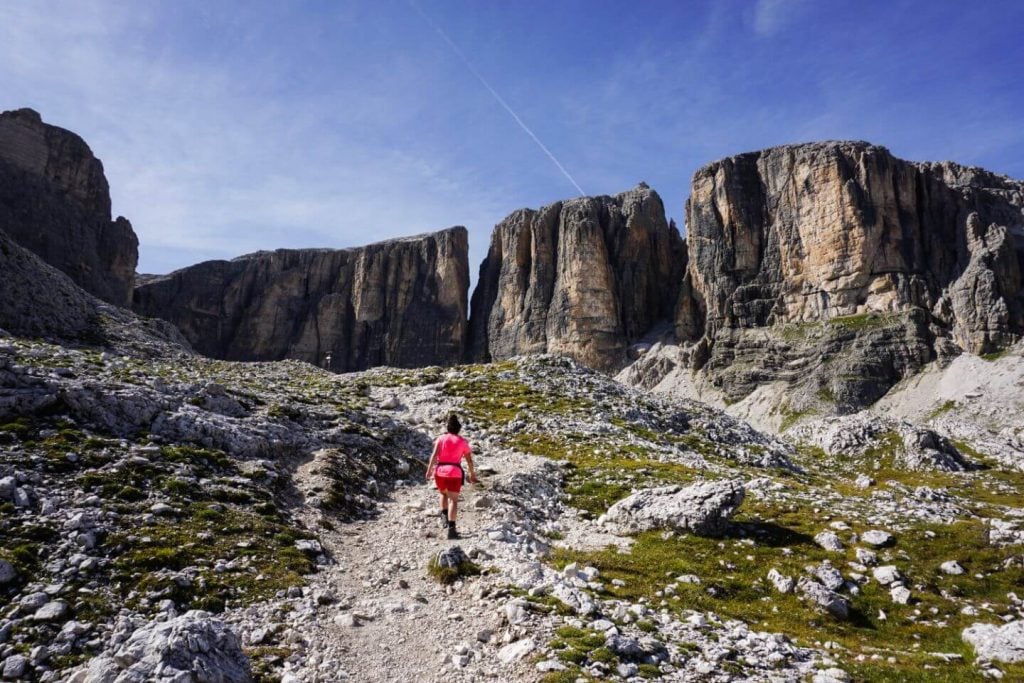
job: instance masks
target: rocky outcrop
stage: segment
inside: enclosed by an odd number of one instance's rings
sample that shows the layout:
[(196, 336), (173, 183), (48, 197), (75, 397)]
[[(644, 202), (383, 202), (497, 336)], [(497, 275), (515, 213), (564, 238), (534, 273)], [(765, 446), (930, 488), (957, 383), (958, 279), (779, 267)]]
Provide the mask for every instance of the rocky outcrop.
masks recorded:
[(985, 660), (1010, 663), (1024, 662), (1024, 622), (1018, 621), (999, 625), (976, 623), (966, 629), (962, 633), (962, 639), (973, 647), (978, 657)]
[(77, 286), (66, 276), (14, 241), (0, 229), (0, 328), (12, 334), (27, 337), (49, 337), (63, 339), (79, 339), (100, 334), (100, 311), (95, 300)]
[[(160, 355), (189, 353), (187, 343), (173, 326), (158, 320), (142, 320), (127, 310), (104, 302), (83, 290), (66, 275), (21, 246), (0, 230), (0, 333), (32, 338), (43, 338), (78, 344), (103, 345), (133, 354)], [(0, 413), (3, 408), (3, 397), (0, 395)], [(0, 385), (4, 384), (3, 374), (0, 370)]]
[(730, 518), (746, 497), (744, 486), (737, 481), (705, 481), (687, 487), (669, 486), (641, 490), (616, 503), (610, 507), (601, 520), (617, 534), (633, 534), (654, 529), (674, 529), (709, 536), (721, 535), (726, 529)]
[(251, 254), (229, 261), (209, 261), (160, 277), (148, 278), (135, 289), (135, 311), (175, 323), (197, 350), (211, 357), (234, 360), (275, 360), (291, 358), (322, 365), (330, 353), (332, 370), (347, 371), (382, 365), (405, 367), (456, 363), (463, 357), (467, 322), (468, 262), (468, 237), (465, 228), (457, 227), (427, 235), (399, 239), (359, 248), (339, 250), (281, 250)]
[(0, 228), (15, 241), (38, 255), (46, 262), (66, 273), (82, 288), (107, 302), (126, 307), (130, 305), (138, 254), (138, 241), (129, 222), (121, 216), (112, 221), (109, 189), (102, 165), (82, 139), (71, 132), (44, 123), (37, 112), (27, 109), (0, 113)]
[(611, 197), (585, 197), (552, 204), (539, 210), (521, 209), (496, 225), (472, 300), (470, 355), (475, 360), (500, 359), (526, 353), (552, 353), (566, 355), (598, 369), (612, 369), (624, 363), (626, 347), (649, 331), (658, 322), (672, 319), (685, 261), (685, 248), (676, 228), (666, 221), (664, 207), (658, 194), (641, 183), (636, 189)]
[[(830, 142), (779, 147), (732, 157), (708, 165), (696, 172), (687, 209), (688, 268), (675, 318), (675, 337), (689, 344), (681, 362), (704, 373), (731, 401), (741, 400), (759, 386), (776, 380), (806, 385), (807, 393), (845, 411), (872, 403), (895, 383), (932, 360), (965, 351), (980, 354), (1006, 347), (1024, 334), (1024, 184), (986, 171), (945, 162), (916, 164), (895, 158), (884, 148), (861, 142)], [(802, 411), (808, 401), (796, 400), (789, 410)]]
[(903, 311), (915, 307), (933, 311), (938, 321), (959, 331), (954, 336), (964, 349), (980, 354), (1005, 343), (1024, 329), (1019, 257), (1009, 233), (1024, 236), (1024, 184), (990, 173), (953, 164), (915, 164), (894, 158), (886, 149), (857, 141), (786, 146), (733, 157), (708, 165), (695, 174), (687, 211), (690, 271), (706, 317), (706, 333), (712, 337), (721, 329), (826, 320), (842, 316)]
[(165, 621), (154, 621), (135, 631), (113, 655), (105, 655), (94, 658), (86, 668), (74, 674), (70, 680), (80, 683), (125, 683), (150, 680), (169, 681), (194, 680), (215, 683), (248, 683), (253, 680), (248, 659), (242, 649), (241, 639), (228, 625), (206, 612), (195, 610)]

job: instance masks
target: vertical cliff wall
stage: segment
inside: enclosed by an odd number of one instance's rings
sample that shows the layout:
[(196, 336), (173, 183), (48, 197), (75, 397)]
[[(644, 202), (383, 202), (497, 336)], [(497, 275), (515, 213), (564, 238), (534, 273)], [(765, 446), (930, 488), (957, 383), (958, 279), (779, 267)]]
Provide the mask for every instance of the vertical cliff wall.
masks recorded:
[(995, 174), (950, 163), (917, 164), (894, 158), (886, 149), (859, 141), (785, 146), (727, 158), (704, 167), (695, 174), (687, 210), (689, 267), (676, 319), (677, 337), (696, 343), (690, 360), (735, 400), (762, 383), (780, 379), (818, 382), (821, 394), (858, 406), (873, 401), (894, 383), (933, 358), (965, 350), (979, 354), (1005, 347), (1024, 334), (1024, 184)]
[(612, 369), (624, 363), (626, 346), (650, 330), (659, 321), (670, 320), (676, 306), (686, 252), (677, 230), (666, 222), (664, 207), (657, 193), (643, 185), (613, 197), (586, 197), (553, 204), (538, 210), (525, 209), (514, 212), (495, 227), (472, 301), (470, 353), (475, 360), (501, 359), (519, 354), (548, 352), (571, 356), (595, 368)]
[(253, 254), (228, 261), (211, 261), (142, 281), (135, 291), (134, 309), (139, 313), (173, 322), (198, 351), (209, 356), (232, 360), (271, 360), (294, 358), (322, 365), (326, 354), (331, 353), (333, 370), (344, 371), (383, 365), (406, 367), (456, 363), (462, 359), (466, 343), (468, 276), (468, 232), (461, 226), (427, 235), (398, 239), (351, 250), (281, 250)]
[(81, 138), (66, 130), (45, 124), (37, 113), (28, 109), (0, 113), (0, 227), (16, 242), (67, 274), (82, 288), (108, 302), (123, 306), (130, 306), (138, 254), (138, 241), (129, 222), (121, 216), (112, 221), (109, 188), (100, 162)]

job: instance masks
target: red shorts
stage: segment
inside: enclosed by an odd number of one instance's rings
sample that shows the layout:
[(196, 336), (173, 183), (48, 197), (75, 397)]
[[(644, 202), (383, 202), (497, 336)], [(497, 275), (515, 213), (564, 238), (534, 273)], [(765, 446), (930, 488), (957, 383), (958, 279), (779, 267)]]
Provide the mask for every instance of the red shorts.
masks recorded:
[(435, 483), (439, 491), (448, 491), (456, 493), (461, 491), (463, 480), (460, 469), (447, 465), (439, 465), (435, 471)]

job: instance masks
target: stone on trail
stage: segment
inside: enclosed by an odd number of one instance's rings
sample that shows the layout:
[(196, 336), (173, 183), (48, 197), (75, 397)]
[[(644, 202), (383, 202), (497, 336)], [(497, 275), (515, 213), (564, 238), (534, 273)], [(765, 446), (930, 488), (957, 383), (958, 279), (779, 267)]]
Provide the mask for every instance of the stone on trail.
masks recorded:
[(999, 626), (990, 624), (976, 623), (966, 629), (962, 633), (962, 639), (973, 647), (978, 658), (1007, 663), (1013, 663), (1024, 662), (1024, 621), (1015, 621)]
[(333, 622), (337, 625), (344, 628), (353, 628), (361, 625), (359, 620), (355, 614), (348, 612), (335, 615)]
[(68, 607), (66, 603), (61, 601), (52, 601), (47, 603), (42, 606), (33, 614), (32, 619), (35, 621), (54, 621), (59, 619), (67, 613)]
[(323, 553), (323, 549), (320, 543), (314, 539), (299, 539), (295, 544), (296, 549), (302, 552), (312, 555), (318, 555)]
[(535, 642), (531, 639), (524, 639), (505, 646), (498, 651), (498, 657), (501, 662), (505, 664), (510, 664), (519, 660), (532, 652), (536, 647)]
[(3, 660), (2, 667), (0, 667), (0, 672), (4, 679), (22, 679), (28, 667), (28, 660), (24, 655), (18, 654), (14, 654)]
[(460, 546), (454, 545), (439, 552), (436, 557), (436, 565), (440, 568), (447, 568), (458, 569), (462, 563), (469, 562), (469, 558)]
[(696, 534), (711, 536), (721, 535), (726, 529), (730, 518), (743, 501), (745, 493), (744, 485), (737, 481), (704, 481), (686, 487), (668, 486), (641, 490), (614, 504), (603, 516), (603, 521), (615, 533), (625, 535), (637, 533), (653, 529), (666, 528), (689, 531)]

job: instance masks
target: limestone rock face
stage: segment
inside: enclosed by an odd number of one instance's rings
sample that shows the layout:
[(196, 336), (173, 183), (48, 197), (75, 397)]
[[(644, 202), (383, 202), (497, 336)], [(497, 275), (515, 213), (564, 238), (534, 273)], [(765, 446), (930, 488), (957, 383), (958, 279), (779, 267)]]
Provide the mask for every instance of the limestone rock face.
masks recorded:
[(82, 139), (69, 131), (44, 123), (36, 112), (27, 109), (0, 113), (0, 227), (15, 241), (38, 255), (46, 262), (66, 273), (82, 288), (107, 302), (126, 307), (130, 305), (138, 255), (138, 241), (129, 222), (121, 216), (112, 221), (109, 189), (101, 163)]
[(455, 363), (462, 359), (465, 347), (468, 281), (468, 234), (463, 227), (346, 250), (281, 250), (251, 254), (229, 261), (209, 261), (163, 276), (145, 278), (135, 290), (134, 310), (175, 323), (198, 352), (213, 357), (231, 360), (277, 360), (289, 357), (323, 366), (326, 353), (331, 355), (331, 369), (339, 371), (357, 370), (380, 365), (407, 367)]
[(598, 369), (611, 369), (623, 364), (626, 347), (649, 331), (658, 322), (672, 319), (685, 263), (685, 247), (675, 227), (666, 221), (664, 207), (658, 194), (641, 183), (636, 189), (611, 197), (586, 197), (556, 203), (538, 210), (524, 209), (515, 212), (496, 226), (472, 301), (470, 356), (476, 360), (500, 359), (527, 353), (553, 353), (569, 356)]
[(687, 209), (688, 268), (675, 318), (676, 338), (692, 343), (688, 358), (694, 368), (702, 368), (730, 398), (738, 400), (763, 383), (778, 380), (813, 383), (810, 389), (847, 410), (871, 403), (897, 381), (933, 359), (966, 351), (981, 354), (1005, 347), (1024, 334), (1024, 183), (977, 169), (946, 162), (916, 164), (894, 158), (886, 149), (863, 142), (829, 142), (779, 147), (732, 157), (711, 164), (696, 172)]
[[(708, 330), (811, 321), (868, 313), (888, 313), (919, 307), (930, 310), (943, 298), (950, 301), (945, 323), (963, 329), (957, 337), (968, 351), (983, 352), (1003, 342), (1001, 335), (1017, 335), (1024, 326), (1019, 261), (1008, 232), (1024, 235), (1024, 184), (983, 171), (950, 164), (915, 164), (894, 158), (886, 149), (857, 141), (787, 146), (732, 157), (709, 165), (695, 173), (688, 211), (690, 274), (703, 299)], [(980, 314), (977, 304), (991, 306), (1001, 302), (997, 314)], [(983, 292), (969, 285), (984, 280)]]

